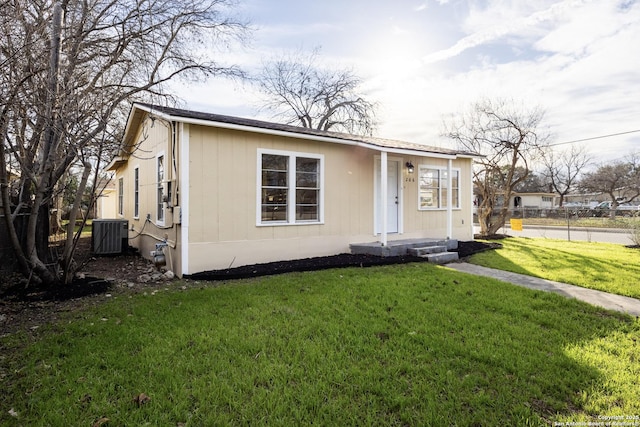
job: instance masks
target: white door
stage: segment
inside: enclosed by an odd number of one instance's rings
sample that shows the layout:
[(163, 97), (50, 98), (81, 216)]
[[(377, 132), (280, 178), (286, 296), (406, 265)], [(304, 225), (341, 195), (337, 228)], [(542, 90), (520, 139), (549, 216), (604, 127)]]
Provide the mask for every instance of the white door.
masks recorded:
[[(387, 196), (385, 204), (387, 211), (387, 233), (397, 233), (399, 230), (399, 215), (400, 209), (399, 190), (400, 178), (399, 180), (400, 165), (400, 161), (390, 160), (387, 163)], [(381, 163), (379, 159), (376, 162), (375, 184), (376, 200), (376, 213), (375, 211), (376, 223), (375, 230), (376, 234), (380, 233), (382, 228), (380, 222), (382, 217), (381, 212), (382, 207), (381, 192)]]

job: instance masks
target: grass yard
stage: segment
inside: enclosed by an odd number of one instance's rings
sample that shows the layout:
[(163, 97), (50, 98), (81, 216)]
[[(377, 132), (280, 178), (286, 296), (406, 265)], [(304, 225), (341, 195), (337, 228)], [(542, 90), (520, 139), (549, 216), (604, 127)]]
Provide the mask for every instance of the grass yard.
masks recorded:
[(537, 426), (558, 422), (597, 422), (602, 415), (640, 415), (640, 321), (547, 293), (542, 293), (421, 263), (386, 267), (341, 269), (281, 275), (216, 285), (189, 282), (144, 295), (122, 296), (40, 332), (37, 340), (23, 333), (3, 338), (0, 362), (0, 425), (108, 426), (323, 425)]
[(510, 238), (499, 241), (504, 245), (502, 249), (480, 253), (473, 256), (470, 261), (479, 265), (543, 278), (551, 280), (636, 298), (640, 298), (640, 249), (626, 247), (614, 244), (557, 240), (551, 239)]

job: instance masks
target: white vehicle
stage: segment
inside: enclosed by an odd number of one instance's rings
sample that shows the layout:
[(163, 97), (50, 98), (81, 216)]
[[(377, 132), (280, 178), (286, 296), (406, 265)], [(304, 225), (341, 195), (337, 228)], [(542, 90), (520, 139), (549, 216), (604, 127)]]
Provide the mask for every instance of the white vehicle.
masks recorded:
[[(615, 211), (615, 215), (630, 216), (637, 216), (640, 212), (640, 206), (636, 205), (632, 205), (628, 203), (624, 203), (622, 204), (618, 204)], [(606, 216), (611, 212), (612, 208), (612, 201), (605, 201), (600, 203), (591, 209), (592, 212), (592, 216), (603, 217), (601, 216)]]

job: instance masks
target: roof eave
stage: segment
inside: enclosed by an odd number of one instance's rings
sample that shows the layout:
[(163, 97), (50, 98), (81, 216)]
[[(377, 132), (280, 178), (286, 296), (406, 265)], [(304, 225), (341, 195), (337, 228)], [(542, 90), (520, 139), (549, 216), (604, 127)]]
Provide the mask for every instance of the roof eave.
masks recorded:
[(124, 157), (122, 156), (116, 156), (105, 166), (104, 170), (109, 171), (114, 171), (116, 170), (128, 160)]
[(153, 115), (168, 121), (176, 121), (188, 124), (207, 126), (213, 126), (231, 130), (248, 131), (276, 136), (292, 137), (314, 141), (335, 143), (360, 147), (377, 151), (395, 154), (414, 155), (425, 157), (432, 157), (449, 159), (464, 158), (471, 158), (478, 157), (469, 154), (449, 153), (442, 153), (426, 150), (406, 148), (387, 147), (353, 139), (330, 136), (323, 136), (284, 130), (264, 128), (240, 124), (186, 117), (182, 116), (175, 116), (156, 110), (145, 105), (141, 105), (137, 104), (136, 107)]

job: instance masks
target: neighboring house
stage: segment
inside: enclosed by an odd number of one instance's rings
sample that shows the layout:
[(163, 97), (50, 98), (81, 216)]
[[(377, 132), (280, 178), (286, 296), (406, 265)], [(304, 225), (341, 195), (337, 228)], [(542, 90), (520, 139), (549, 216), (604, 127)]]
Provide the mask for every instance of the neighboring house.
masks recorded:
[(534, 193), (514, 193), (511, 197), (509, 207), (511, 209), (544, 209), (553, 208), (555, 205), (556, 194), (554, 193), (532, 192)]
[(96, 207), (96, 218), (103, 219), (113, 219), (118, 218), (118, 194), (116, 186), (116, 181), (110, 177), (103, 177), (98, 182), (96, 189), (97, 194)]
[(382, 246), (393, 240), (415, 238), (473, 240), (472, 205), (472, 167), (474, 154), (396, 141), (328, 132), (260, 121), (135, 103), (128, 119), (121, 151), (106, 169), (114, 170), (119, 202), (117, 216), (129, 220), (129, 242), (148, 258), (158, 242), (166, 242), (165, 254), (168, 265), (178, 276), (259, 263), (329, 255), (348, 252), (350, 244), (377, 241)]

